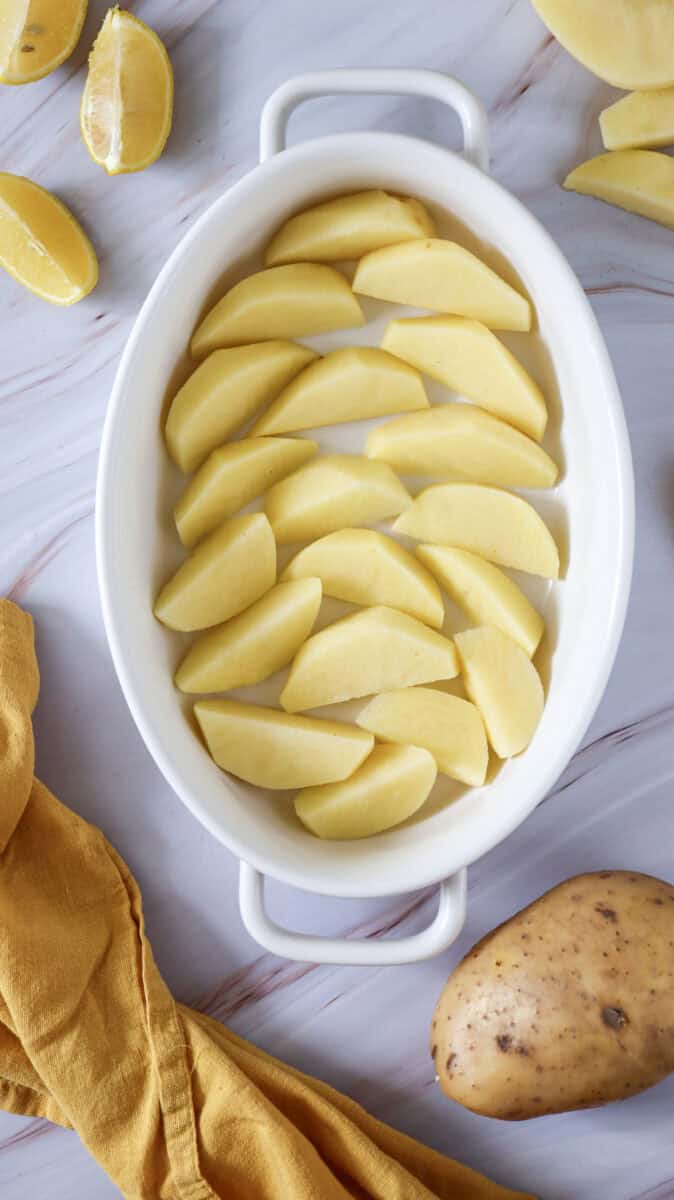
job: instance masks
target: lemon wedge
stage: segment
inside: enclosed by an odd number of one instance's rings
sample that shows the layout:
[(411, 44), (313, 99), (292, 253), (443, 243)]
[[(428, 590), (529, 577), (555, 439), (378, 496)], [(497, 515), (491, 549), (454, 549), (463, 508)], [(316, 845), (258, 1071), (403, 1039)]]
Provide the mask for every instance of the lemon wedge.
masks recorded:
[(0, 0), (0, 83), (19, 85), (35, 81), (50, 73), (70, 56), (79, 39), (87, 9), (87, 0), (33, 0)]
[(93, 247), (71, 212), (53, 195), (27, 178), (0, 172), (0, 263), (17, 281), (42, 298), (56, 305), (71, 305), (82, 299), (93, 289), (98, 279), (98, 264)]
[(129, 12), (114, 7), (108, 11), (89, 58), (89, 68), (81, 105), (80, 121), (82, 136), (90, 156), (111, 175), (142, 170), (156, 161), (162, 153), (171, 128), (173, 104), (173, 72), (165, 47), (155, 32)]

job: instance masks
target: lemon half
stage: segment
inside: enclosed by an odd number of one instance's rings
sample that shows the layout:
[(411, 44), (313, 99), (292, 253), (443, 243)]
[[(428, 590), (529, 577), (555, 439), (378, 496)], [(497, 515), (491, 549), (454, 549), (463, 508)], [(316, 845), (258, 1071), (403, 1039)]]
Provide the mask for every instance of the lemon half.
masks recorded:
[(16, 175), (0, 173), (0, 264), (20, 283), (44, 299), (56, 305), (72, 305), (91, 292), (98, 279), (98, 263), (91, 243), (70, 211), (52, 194), (28, 179)]
[(35, 81), (48, 74), (68, 58), (78, 42), (87, 10), (87, 0), (0, 0), (0, 83), (19, 85)]
[(157, 160), (162, 152), (171, 128), (173, 105), (173, 73), (166, 49), (156, 33), (132, 14), (115, 7), (108, 12), (90, 55), (88, 74), (81, 105), (80, 121), (83, 140), (92, 159), (111, 175), (142, 170)]

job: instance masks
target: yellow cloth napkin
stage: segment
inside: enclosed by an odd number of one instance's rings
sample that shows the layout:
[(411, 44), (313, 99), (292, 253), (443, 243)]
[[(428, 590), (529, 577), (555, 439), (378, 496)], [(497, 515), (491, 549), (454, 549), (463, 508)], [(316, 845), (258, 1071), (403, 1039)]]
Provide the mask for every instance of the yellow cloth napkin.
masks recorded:
[(8, 601), (0, 600), (0, 1105), (17, 1114), (41, 1116), (75, 1130), (128, 1200), (343, 1200), (347, 1197), (383, 1200), (507, 1200), (515, 1195), (383, 1125), (342, 1094), (284, 1065), (230, 1033), (222, 1025), (175, 1002), (160, 975), (145, 932), (140, 891), (124, 862), (96, 829), (59, 803), (33, 775), (34, 749), (31, 715), (40, 689), (31, 618)]

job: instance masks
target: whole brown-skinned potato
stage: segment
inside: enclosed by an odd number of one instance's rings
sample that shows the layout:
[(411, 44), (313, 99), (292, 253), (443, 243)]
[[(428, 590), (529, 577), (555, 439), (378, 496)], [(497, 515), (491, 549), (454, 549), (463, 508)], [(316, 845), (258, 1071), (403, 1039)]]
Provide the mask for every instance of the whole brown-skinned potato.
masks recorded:
[(446, 983), (432, 1022), (431, 1049), (443, 1092), (476, 1113), (503, 1119), (518, 1120), (625, 1099), (647, 1088), (674, 1070), (674, 886), (638, 872), (608, 870), (574, 877), (557, 886), (482, 939), (462, 961)]

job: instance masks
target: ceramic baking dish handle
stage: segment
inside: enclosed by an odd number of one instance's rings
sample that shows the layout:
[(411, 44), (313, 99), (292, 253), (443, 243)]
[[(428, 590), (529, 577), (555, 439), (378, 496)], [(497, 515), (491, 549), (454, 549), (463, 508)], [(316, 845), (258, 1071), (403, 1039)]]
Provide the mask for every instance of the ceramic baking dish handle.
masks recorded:
[(448, 947), (460, 933), (465, 921), (466, 909), (467, 873), (465, 867), (439, 885), (439, 902), (437, 912), (432, 922), (422, 930), (414, 934), (388, 940), (337, 938), (298, 933), (284, 929), (271, 919), (265, 908), (264, 876), (245, 862), (241, 862), (239, 897), (243, 923), (254, 940), (273, 954), (298, 961), (323, 964), (374, 965), (384, 966), (411, 963), (430, 958)]
[(269, 97), (262, 111), (260, 131), (260, 160), (265, 161), (285, 148), (287, 122), (293, 109), (304, 100), (328, 94), (394, 94), (426, 97), (443, 102), (456, 112), (462, 124), (465, 157), (484, 171), (489, 170), (489, 136), (486, 112), (478, 99), (456, 79), (434, 71), (419, 69), (386, 69), (369, 68), (319, 71), (291, 78), (284, 83)]

